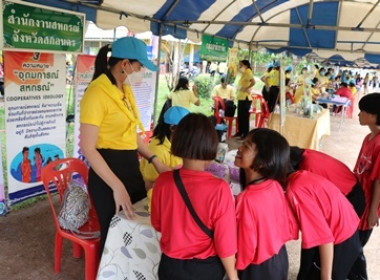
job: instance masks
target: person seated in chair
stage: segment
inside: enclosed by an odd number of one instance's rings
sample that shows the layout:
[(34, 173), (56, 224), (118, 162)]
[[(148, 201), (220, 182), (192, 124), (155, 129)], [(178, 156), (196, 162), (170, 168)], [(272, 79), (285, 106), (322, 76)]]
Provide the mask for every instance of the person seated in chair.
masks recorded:
[(222, 77), (220, 81), (221, 82), (220, 84), (215, 86), (212, 92), (212, 97), (219, 97), (223, 99), (225, 104), (225, 116), (234, 116), (236, 108), (236, 106), (234, 103), (234, 94), (235, 88), (231, 86), (226, 83), (225, 77)]
[(348, 84), (344, 82), (342, 82), (339, 89), (337, 90), (335, 94), (341, 96), (341, 97), (345, 97), (349, 99), (352, 97), (352, 93), (350, 89), (348, 88)]

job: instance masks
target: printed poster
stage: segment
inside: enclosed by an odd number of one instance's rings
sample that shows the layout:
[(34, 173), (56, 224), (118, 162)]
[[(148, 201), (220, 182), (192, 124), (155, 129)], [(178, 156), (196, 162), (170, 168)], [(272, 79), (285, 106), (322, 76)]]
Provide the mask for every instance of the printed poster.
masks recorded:
[(77, 55), (77, 63), (74, 82), (75, 88), (75, 111), (74, 134), (74, 157), (84, 160), (84, 157), (80, 149), (79, 129), (80, 125), (80, 103), (82, 99), (84, 93), (88, 85), (91, 81), (93, 76), (94, 70), (95, 56), (87, 55)]
[(141, 72), (138, 73), (138, 75), (133, 75), (138, 78), (134, 81), (131, 80), (132, 89), (136, 100), (136, 104), (139, 110), (140, 118), (146, 132), (151, 130), (151, 125), (153, 109), (155, 96), (156, 80), (156, 72), (153, 72), (145, 68), (142, 68)]
[[(2, 160), (0, 160), (0, 198), (0, 216), (5, 215), (7, 212), (7, 210), (5, 198), (4, 185), (3, 169)], [(0, 159), (2, 159), (1, 138), (0, 136)]]
[(53, 54), (25, 52), (17, 52), (5, 51), (4, 55), (5, 67), (4, 85), (5, 93), (5, 112), (6, 134), (8, 185), (9, 204), (13, 204), (45, 192), (41, 180), (41, 172), (43, 167), (50, 162), (65, 156), (66, 116), (66, 83), (65, 54)]

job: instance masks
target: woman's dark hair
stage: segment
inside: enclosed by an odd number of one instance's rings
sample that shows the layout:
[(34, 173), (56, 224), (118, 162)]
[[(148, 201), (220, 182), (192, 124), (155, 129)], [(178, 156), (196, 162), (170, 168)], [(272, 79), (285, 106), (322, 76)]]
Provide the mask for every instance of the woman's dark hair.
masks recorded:
[(38, 147), (34, 149), (34, 152), (38, 152), (36, 153), (41, 154), (41, 151), (39, 147)]
[(26, 151), (29, 151), (29, 148), (27, 147), (23, 147), (22, 152), (23, 155)]
[(209, 160), (215, 159), (217, 150), (218, 138), (215, 128), (209, 119), (204, 115), (200, 113), (190, 113), (181, 120), (173, 134), (171, 150), (173, 155), (186, 159)]
[(266, 72), (270, 73), (273, 69), (273, 65), (272, 67), (268, 67), (266, 71)]
[(287, 87), (290, 83), (290, 78), (286, 78), (285, 80), (285, 84)]
[(307, 67), (303, 67), (301, 70), (301, 75), (303, 71), (307, 71), (309, 69)]
[(292, 169), (293, 169), (292, 171), (298, 170), (299, 166), (303, 159), (303, 154), (305, 150), (296, 146), (291, 146), (290, 149), (290, 164)]
[[(248, 145), (251, 143), (255, 143), (256, 149), (256, 154), (251, 166), (251, 168), (263, 176), (263, 177), (273, 179), (278, 181), (284, 186), (289, 167), (289, 160), (290, 148), (286, 139), (278, 132), (267, 128), (256, 128), (249, 132), (245, 140)], [(245, 181), (241, 181), (242, 185), (246, 183)], [(242, 177), (241, 171), (240, 176)]]
[[(92, 80), (94, 80), (100, 76), (102, 74), (106, 74), (112, 84), (116, 85), (116, 81), (113, 75), (111, 74), (110, 69), (120, 61), (124, 60), (124, 59), (112, 57), (112, 56), (108, 59), (107, 55), (110, 50), (111, 52), (111, 45), (107, 44), (100, 49), (97, 56), (96, 55), (95, 64), (95, 68)], [(129, 59), (130, 64), (131, 63), (139, 60), (134, 59)]]
[(380, 125), (380, 93), (371, 93), (362, 97), (359, 102), (359, 109), (368, 113), (375, 115), (377, 115), (376, 125)]
[(240, 63), (241, 63), (246, 66), (248, 66), (246, 67), (252, 70), (250, 62), (247, 60), (241, 60)]
[(314, 85), (320, 80), (316, 77), (314, 77), (312, 81)]
[(164, 120), (164, 115), (167, 110), (171, 107), (171, 100), (168, 99), (164, 104), (161, 110), (156, 127), (155, 127), (153, 132), (153, 136), (159, 139), (159, 143), (160, 145), (164, 143), (165, 137), (167, 137), (170, 141), (171, 132), (171, 128), (170, 130), (171, 125), (165, 123)]
[(186, 77), (182, 77), (180, 78), (179, 78), (178, 82), (174, 90), (175, 91), (181, 90), (185, 90), (189, 89), (188, 87), (189, 81)]

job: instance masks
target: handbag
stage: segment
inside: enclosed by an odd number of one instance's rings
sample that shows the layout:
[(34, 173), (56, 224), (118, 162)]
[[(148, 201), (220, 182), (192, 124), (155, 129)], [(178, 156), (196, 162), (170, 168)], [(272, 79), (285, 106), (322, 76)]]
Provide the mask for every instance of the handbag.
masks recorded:
[(196, 213), (192, 205), (187, 193), (185, 189), (179, 173), (179, 169), (175, 169), (173, 173), (174, 180), (177, 187), (190, 213), (194, 220), (204, 233), (212, 239), (213, 239), (213, 234), (214, 232), (207, 227), (200, 219), (198, 215)]
[(96, 238), (100, 236), (100, 231), (91, 232), (87, 232), (79, 230), (89, 219), (90, 201), (88, 194), (84, 189), (79, 183), (70, 182), (64, 192), (61, 208), (58, 217), (58, 221), (61, 228), (67, 230), (71, 232), (78, 237), (84, 239), (89, 239)]

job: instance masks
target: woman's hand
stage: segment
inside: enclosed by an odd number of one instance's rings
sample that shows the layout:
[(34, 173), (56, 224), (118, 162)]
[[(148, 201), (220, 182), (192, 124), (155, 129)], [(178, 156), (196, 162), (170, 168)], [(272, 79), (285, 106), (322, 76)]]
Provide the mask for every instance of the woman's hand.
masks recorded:
[(154, 158), (152, 162), (154, 166), (158, 173), (160, 173), (172, 170), (172, 168), (162, 163), (158, 158)]
[(134, 212), (132, 204), (128, 193), (124, 186), (116, 189), (114, 189), (113, 194), (115, 202), (116, 209), (115, 211), (115, 215), (118, 215), (121, 207), (124, 211), (125, 215), (127, 219), (133, 219), (135, 215)]

